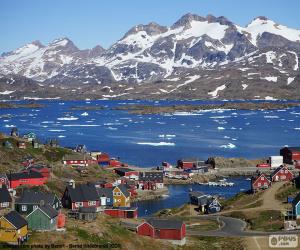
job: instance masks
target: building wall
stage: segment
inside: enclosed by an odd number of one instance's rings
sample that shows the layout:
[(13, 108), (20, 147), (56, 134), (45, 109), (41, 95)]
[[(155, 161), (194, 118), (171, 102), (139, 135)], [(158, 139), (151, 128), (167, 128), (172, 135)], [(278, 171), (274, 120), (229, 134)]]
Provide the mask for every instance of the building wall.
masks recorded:
[(55, 230), (56, 228), (57, 221), (57, 217), (51, 220), (40, 210), (38, 209), (34, 211), (34, 212), (27, 216), (28, 225), (29, 229), (36, 230)]
[(46, 181), (46, 179), (44, 178), (35, 178), (33, 179), (27, 179), (13, 180), (10, 182), (10, 186), (11, 188), (15, 188), (22, 185), (37, 186), (43, 185)]
[(156, 232), (156, 237), (162, 239), (166, 239), (181, 240), (182, 238), (182, 234), (181, 230), (171, 229), (161, 229), (159, 230), (155, 230)]
[[(125, 197), (125, 196), (118, 187), (117, 187), (113, 189), (113, 206), (120, 207), (118, 206), (122, 207), (126, 207), (130, 206), (130, 202), (129, 197)], [(116, 193), (120, 193), (120, 195), (116, 195)]]
[(0, 242), (9, 242), (18, 243), (18, 239), (21, 238), (27, 237), (28, 231), (27, 225), (18, 230), (17, 230), (9, 223), (3, 218), (1, 218), (0, 221)]
[(137, 233), (138, 235), (149, 236), (153, 238), (154, 238), (154, 228), (148, 223), (146, 222), (142, 224), (137, 228)]
[(281, 169), (280, 171), (276, 173), (277, 174), (272, 177), (272, 181), (288, 181), (293, 179), (293, 174), (289, 171), (286, 169)]

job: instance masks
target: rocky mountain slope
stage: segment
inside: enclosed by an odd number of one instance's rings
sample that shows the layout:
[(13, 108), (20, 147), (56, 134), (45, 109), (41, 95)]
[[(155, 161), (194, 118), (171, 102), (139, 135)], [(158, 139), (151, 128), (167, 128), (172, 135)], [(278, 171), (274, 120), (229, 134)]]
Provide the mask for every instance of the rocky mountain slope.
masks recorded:
[(150, 23), (146, 25), (138, 25), (129, 30), (122, 38), (106, 50), (99, 46), (89, 50), (80, 50), (67, 38), (57, 39), (45, 46), (36, 40), (14, 51), (2, 54), (0, 58), (0, 82), (6, 83), (0, 85), (0, 98), (4, 99), (15, 98), (25, 95), (24, 90), (29, 97), (54, 97), (76, 98), (80, 93), (80, 98), (203, 98), (250, 99), (257, 98), (270, 99), (274, 98), (299, 99), (300, 76), (299, 72), (300, 40), (300, 31), (276, 23), (264, 17), (258, 17), (245, 27), (241, 27), (233, 23), (224, 17), (215, 17), (211, 15), (204, 17), (187, 13), (170, 27), (161, 26), (155, 23)]

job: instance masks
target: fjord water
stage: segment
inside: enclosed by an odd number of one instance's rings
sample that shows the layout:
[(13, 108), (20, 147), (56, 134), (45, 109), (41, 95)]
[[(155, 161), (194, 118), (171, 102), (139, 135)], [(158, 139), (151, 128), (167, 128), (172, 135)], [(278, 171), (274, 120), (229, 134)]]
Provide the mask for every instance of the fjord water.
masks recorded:
[[(210, 156), (258, 158), (279, 154), (279, 149), (285, 145), (294, 146), (299, 146), (300, 127), (300, 107), (281, 110), (261, 110), (257, 111), (245, 110), (212, 110), (191, 113), (179, 112), (172, 114), (138, 115), (130, 114), (126, 111), (111, 109), (118, 106), (133, 104), (164, 105), (197, 104), (208, 103), (204, 101), (118, 101), (114, 100), (82, 101), (66, 101), (52, 100), (38, 102), (47, 105), (43, 108), (33, 109), (24, 108), (0, 110), (2, 132), (9, 133), (11, 128), (15, 126), (19, 128), (20, 133), (35, 132), (42, 141), (51, 138), (58, 138), (61, 145), (71, 147), (80, 144), (85, 144), (89, 150), (97, 150), (107, 152), (127, 163), (143, 167), (155, 166), (160, 165), (163, 160), (173, 163), (183, 157), (196, 157), (205, 159)], [(71, 110), (75, 106), (103, 106), (104, 110)]]
[(205, 194), (216, 195), (223, 198), (229, 198), (242, 191), (246, 191), (250, 189), (250, 182), (245, 179), (247, 177), (236, 177), (232, 178), (228, 178), (228, 181), (235, 183), (235, 185), (231, 187), (222, 187), (202, 185), (195, 184), (185, 185), (168, 185), (169, 195), (161, 199), (153, 200), (138, 201), (138, 202), (131, 204), (138, 207), (138, 215), (146, 217), (151, 215), (161, 210), (165, 209), (178, 207), (189, 202), (189, 194), (190, 190), (195, 191), (199, 191), (205, 193)]

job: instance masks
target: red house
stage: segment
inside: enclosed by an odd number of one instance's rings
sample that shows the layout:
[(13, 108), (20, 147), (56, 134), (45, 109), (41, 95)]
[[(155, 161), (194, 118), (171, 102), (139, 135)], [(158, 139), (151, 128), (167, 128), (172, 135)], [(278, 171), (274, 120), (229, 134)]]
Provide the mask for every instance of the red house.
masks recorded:
[(62, 199), (62, 203), (63, 207), (70, 209), (73, 211), (77, 211), (82, 208), (93, 208), (97, 211), (99, 211), (100, 207), (100, 199), (97, 191), (95, 185), (89, 184), (77, 184), (76, 186), (74, 180), (68, 184), (63, 195)]
[(207, 166), (205, 167), (209, 166), (204, 162), (206, 161), (195, 159), (182, 159), (177, 161), (177, 167), (183, 169), (190, 169), (200, 167)]
[(88, 166), (90, 164), (98, 164), (97, 160), (93, 159), (91, 156), (83, 154), (72, 154), (64, 156), (63, 160), (63, 164), (65, 165), (78, 166)]
[(284, 166), (279, 166), (271, 175), (271, 180), (272, 182), (283, 181), (289, 181), (293, 179), (294, 177), (293, 173)]
[(114, 172), (119, 175), (119, 176), (124, 177), (135, 180), (138, 180), (139, 178), (139, 171), (137, 171), (127, 168), (118, 168), (114, 169)]
[(163, 172), (159, 171), (152, 171), (150, 172), (141, 172), (139, 173), (138, 188), (144, 190), (153, 190), (160, 189), (164, 187), (163, 174)]
[(24, 172), (18, 173), (13, 173), (7, 174), (10, 186), (10, 188), (15, 188), (22, 185), (36, 186), (40, 186), (45, 184), (47, 182), (47, 178), (44, 177), (41, 173), (33, 171), (28, 171), (30, 172), (22, 173)]
[(122, 218), (137, 218), (138, 216), (138, 208), (136, 207), (114, 207), (110, 208), (106, 208), (104, 211), (104, 213), (113, 217)]
[(251, 179), (251, 188), (253, 192), (255, 192), (261, 189), (266, 189), (270, 187), (271, 186), (271, 182), (266, 176), (264, 173), (262, 173), (255, 176), (254, 175)]
[(175, 241), (179, 241), (177, 242), (182, 245), (185, 244), (186, 230), (186, 225), (181, 221), (169, 219), (156, 219), (152, 218), (137, 226), (137, 233), (138, 235), (149, 236), (153, 238), (163, 239)]
[(299, 161), (300, 159), (300, 147), (285, 147), (280, 150), (280, 155), (283, 156), (283, 162), (289, 164), (293, 164), (295, 160), (296, 161)]
[(39, 173), (42, 174), (43, 177), (48, 178), (50, 177), (50, 169), (48, 167), (40, 165), (33, 165), (35, 166), (31, 166), (23, 170), (22, 172), (27, 173), (31, 171), (34, 171)]

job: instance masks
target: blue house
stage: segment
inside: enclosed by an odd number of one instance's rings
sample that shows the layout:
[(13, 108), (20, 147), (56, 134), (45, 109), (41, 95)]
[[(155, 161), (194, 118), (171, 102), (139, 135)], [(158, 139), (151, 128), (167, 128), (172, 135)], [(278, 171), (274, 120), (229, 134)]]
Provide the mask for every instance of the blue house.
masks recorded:
[(292, 202), (293, 214), (294, 215), (295, 215), (297, 220), (298, 219), (300, 218), (300, 191), (295, 198), (294, 198)]
[(113, 206), (113, 189), (111, 188), (97, 188), (97, 192), (100, 199), (100, 206), (107, 207)]

